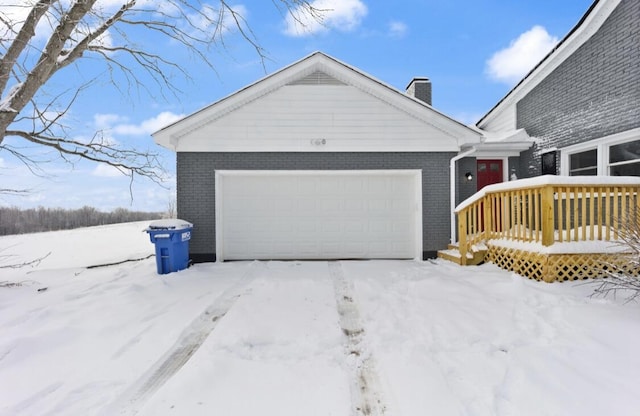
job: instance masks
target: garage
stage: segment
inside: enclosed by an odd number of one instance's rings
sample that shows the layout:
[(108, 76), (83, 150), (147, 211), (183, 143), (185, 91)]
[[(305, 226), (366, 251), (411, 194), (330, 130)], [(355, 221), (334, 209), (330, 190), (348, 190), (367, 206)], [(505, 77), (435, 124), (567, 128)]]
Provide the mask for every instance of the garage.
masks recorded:
[(190, 260), (194, 263), (241, 259), (307, 259), (390, 258), (399, 259), (432, 258), (451, 241), (451, 191), (455, 185), (470, 186), (462, 172), (451, 174), (451, 162), (461, 150), (480, 144), (482, 134), (431, 107), (431, 82), (425, 77), (415, 77), (402, 92), (347, 64), (320, 52), (314, 53), (226, 97), (222, 98), (155, 133), (155, 142), (176, 153), (176, 205), (178, 217), (195, 225), (189, 247)]
[(283, 260), (296, 259), (407, 259), (420, 258), (422, 254), (422, 187), (420, 170), (341, 170), (337, 171), (241, 170), (218, 170), (215, 175), (215, 216), (217, 260), (273, 259)]

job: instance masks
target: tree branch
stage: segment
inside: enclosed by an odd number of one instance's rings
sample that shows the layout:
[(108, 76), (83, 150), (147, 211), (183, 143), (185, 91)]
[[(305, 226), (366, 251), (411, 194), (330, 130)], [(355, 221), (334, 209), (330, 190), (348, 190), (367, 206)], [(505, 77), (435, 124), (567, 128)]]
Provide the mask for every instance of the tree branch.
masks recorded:
[(150, 179), (159, 184), (163, 183), (164, 179), (161, 173), (163, 169), (158, 159), (158, 154), (117, 147), (108, 143), (99, 132), (87, 143), (62, 137), (53, 137), (35, 133), (15, 130), (8, 130), (7, 135), (20, 137), (32, 143), (54, 149), (66, 160), (73, 163), (65, 157), (71, 156), (95, 162), (106, 164), (115, 168), (124, 175), (132, 178), (137, 175)]
[[(58, 58), (64, 45), (69, 39), (71, 34), (76, 28), (81, 19), (85, 16), (97, 0), (81, 0), (75, 2), (68, 12), (64, 13), (61, 17), (59, 23), (54, 32), (50, 37), (37, 62), (27, 76), (25, 81), (19, 85), (19, 87), (10, 98), (9, 107), (19, 113), (34, 97), (36, 93), (50, 78), (54, 72)], [(5, 135), (5, 131), (15, 118), (17, 114), (13, 112), (0, 112), (0, 144), (4, 139)]]
[[(114, 87), (120, 89), (124, 85), (144, 90), (152, 96), (152, 90), (144, 78), (151, 78), (158, 86), (161, 94), (168, 90), (175, 94), (181, 91), (175, 79), (188, 79), (190, 75), (182, 60), (172, 61), (151, 45), (137, 47), (134, 35), (143, 30), (180, 46), (215, 71), (211, 56), (212, 47), (225, 47), (225, 34), (235, 32), (255, 50), (264, 68), (267, 55), (243, 15), (225, 0), (218, 0), (219, 7), (215, 8), (203, 0), (164, 0), (136, 8), (136, 0), (121, 0), (119, 8), (113, 8), (113, 3), (100, 4), (95, 0), (15, 0), (13, 7), (29, 7), (29, 13), (24, 22), (12, 21), (9, 15), (0, 16), (0, 24), (5, 24), (12, 38), (0, 40), (0, 83), (0, 151), (6, 151), (24, 164), (35, 174), (42, 174), (42, 153), (34, 157), (28, 152), (33, 144), (49, 149), (71, 164), (83, 160), (107, 164), (133, 179), (134, 175), (143, 176), (161, 184), (164, 171), (155, 153), (129, 149), (113, 144), (98, 130), (89, 141), (72, 139), (72, 129), (64, 124), (64, 117), (85, 87), (95, 82), (97, 77), (79, 87), (72, 76), (68, 80), (76, 91), (61, 112), (57, 105), (71, 90), (47, 97), (46, 89), (53, 74), (75, 64), (82, 75), (82, 59), (93, 58), (103, 63)], [(306, 0), (272, 0), (273, 4), (286, 12), (303, 25), (302, 13), (307, 13), (318, 21), (322, 12)], [(52, 32), (43, 46), (34, 34), (40, 22), (49, 24)], [(24, 149), (4, 141), (9, 135), (30, 143)], [(100, 43), (100, 39), (107, 36), (110, 42)]]
[[(25, 21), (15, 37), (12, 41), (6, 53), (0, 60), (0, 91), (4, 91), (10, 77), (11, 69), (20, 55), (29, 44), (29, 42), (35, 35), (35, 29), (41, 19), (49, 9), (52, 3), (59, 0), (41, 0), (32, 6), (31, 10)], [(3, 21), (9, 27), (11, 23), (3, 19)]]
[(135, 5), (136, 0), (131, 0), (126, 2), (116, 13), (104, 21), (105, 22), (96, 29), (88, 34), (70, 51), (61, 51), (63, 52), (57, 62), (56, 67), (56, 71), (70, 64), (82, 56), (84, 52), (90, 48), (90, 44), (97, 39), (116, 23), (121, 20), (125, 13)]
[(0, 194), (5, 195), (9, 195), (16, 196), (29, 194), (31, 191), (27, 189), (16, 189), (0, 188)]

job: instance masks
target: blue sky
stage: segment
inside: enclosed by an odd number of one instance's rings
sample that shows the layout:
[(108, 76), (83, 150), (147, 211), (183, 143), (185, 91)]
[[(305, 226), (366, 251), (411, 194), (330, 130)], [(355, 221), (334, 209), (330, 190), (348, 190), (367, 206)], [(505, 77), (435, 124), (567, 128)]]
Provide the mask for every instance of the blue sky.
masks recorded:
[[(165, 189), (148, 180), (136, 179), (131, 185), (128, 178), (107, 167), (83, 162), (70, 165), (52, 156), (43, 168), (43, 175), (35, 176), (8, 154), (0, 152), (0, 180), (14, 188), (27, 188), (32, 191), (26, 196), (0, 196), (0, 205), (28, 208), (37, 206), (75, 208), (87, 205), (106, 211), (121, 207), (138, 210), (164, 211), (174, 195), (175, 155), (155, 145), (150, 134), (168, 123), (218, 100), (315, 51), (322, 51), (402, 91), (414, 76), (429, 76), (433, 85), (433, 107), (464, 123), (474, 123), (502, 98), (533, 65), (570, 31), (591, 5), (592, 0), (522, 0), (414, 0), (392, 1), (354, 0), (317, 0), (317, 7), (326, 10), (323, 27), (311, 22), (304, 31), (296, 27), (281, 14), (270, 1), (258, 0), (232, 3), (243, 14), (269, 59), (263, 65), (254, 50), (234, 31), (226, 33), (224, 48), (211, 51), (215, 72), (168, 41), (163, 44), (141, 32), (135, 34), (137, 44), (149, 43), (160, 48), (167, 58), (181, 62), (188, 70), (191, 80), (186, 80), (178, 74), (169, 74), (183, 92), (175, 96), (168, 94), (163, 99), (156, 85), (148, 83), (150, 94), (124, 88), (118, 91), (109, 84), (106, 74), (97, 72), (91, 59), (74, 68), (67, 68), (53, 79), (56, 88), (68, 88), (85, 76), (96, 73), (105, 78), (84, 92), (65, 121), (77, 135), (89, 135), (98, 128), (106, 131), (114, 140), (142, 149), (150, 148), (160, 153), (169, 174)], [(0, 11), (9, 2), (0, 0)], [(102, 0), (114, 5), (117, 0)]]

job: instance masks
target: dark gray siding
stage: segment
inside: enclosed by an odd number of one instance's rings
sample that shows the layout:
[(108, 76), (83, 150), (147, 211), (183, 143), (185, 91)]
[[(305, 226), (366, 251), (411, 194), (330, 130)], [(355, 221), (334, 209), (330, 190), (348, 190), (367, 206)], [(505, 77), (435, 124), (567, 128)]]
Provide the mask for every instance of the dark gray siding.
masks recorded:
[(525, 178), (524, 174), (520, 171), (521, 166), (519, 157), (509, 157), (508, 159), (509, 173), (509, 178), (506, 180), (511, 180), (513, 175), (517, 178)]
[[(477, 159), (474, 157), (467, 157), (459, 160), (456, 167), (456, 176), (457, 180), (456, 193), (456, 205), (475, 194), (477, 190)], [(465, 176), (468, 171), (473, 175), (473, 181), (468, 181)]]
[(540, 156), (544, 149), (554, 147), (560, 148), (639, 127), (640, 121), (640, 0), (622, 0), (598, 32), (517, 104), (517, 127), (526, 129), (529, 135), (539, 139), (537, 145), (522, 154), (519, 177), (539, 176), (541, 169)]
[(407, 152), (389, 153), (245, 153), (225, 153), (179, 152), (177, 156), (177, 208), (179, 218), (192, 222), (194, 226), (190, 248), (191, 256), (194, 261), (210, 261), (215, 259), (215, 170), (306, 170), (421, 169), (423, 186), (423, 250), (428, 258), (435, 255), (436, 250), (446, 248), (449, 238), (450, 210), (449, 161), (457, 153), (411, 153)]

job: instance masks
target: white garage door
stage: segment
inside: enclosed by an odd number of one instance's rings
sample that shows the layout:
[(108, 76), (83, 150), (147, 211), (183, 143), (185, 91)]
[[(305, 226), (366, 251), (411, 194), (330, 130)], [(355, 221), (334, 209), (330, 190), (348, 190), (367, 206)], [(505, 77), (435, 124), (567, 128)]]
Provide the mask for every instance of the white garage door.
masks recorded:
[(269, 259), (420, 258), (422, 249), (421, 176), (420, 170), (397, 170), (355, 171), (216, 171), (216, 252), (218, 260)]

